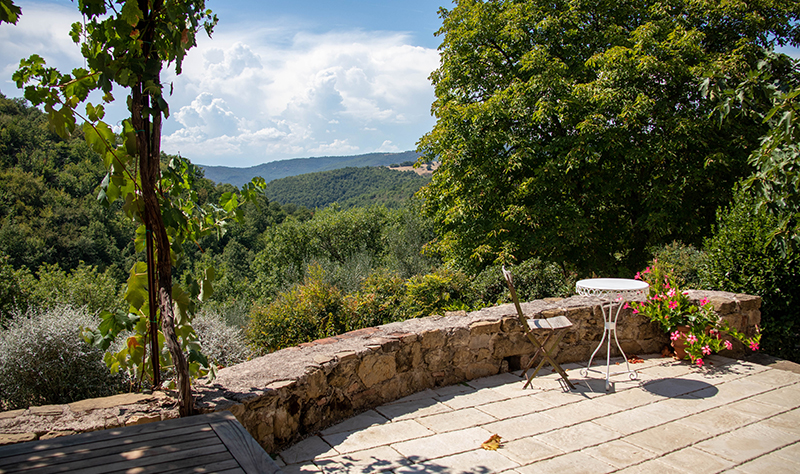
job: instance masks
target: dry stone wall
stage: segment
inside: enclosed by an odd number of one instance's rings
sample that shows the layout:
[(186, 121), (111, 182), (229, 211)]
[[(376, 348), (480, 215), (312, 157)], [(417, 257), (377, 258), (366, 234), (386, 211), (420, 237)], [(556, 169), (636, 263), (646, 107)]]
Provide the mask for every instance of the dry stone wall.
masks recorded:
[[(468, 313), (458, 312), (367, 328), (285, 349), (232, 367), (221, 369), (213, 383), (196, 387), (197, 405), (202, 412), (229, 410), (267, 451), (272, 453), (306, 436), (363, 411), (428, 388), (444, 386), (519, 368), (527, 363), (533, 350), (520, 328), (513, 305), (508, 304)], [(83, 401), (72, 410), (72, 405), (33, 408), (0, 414), (0, 444), (158, 420), (176, 416), (175, 401), (163, 396), (147, 396), (133, 405), (126, 399), (115, 404), (113, 397)], [(570, 298), (539, 300), (522, 304), (523, 311), (531, 318), (544, 318), (564, 315), (572, 321), (573, 327), (564, 338), (557, 353), (559, 362), (586, 361), (600, 340), (603, 324), (599, 298), (575, 296)], [(691, 291), (689, 297), (696, 302), (707, 297), (720, 315), (738, 330), (751, 335), (760, 321), (760, 298), (743, 294)], [(619, 342), (628, 355), (660, 352), (668, 342), (667, 336), (641, 316), (622, 309), (618, 329)], [(734, 353), (744, 351), (739, 345), (734, 347)]]
[[(533, 349), (520, 328), (513, 305), (507, 304), (468, 313), (462, 312), (411, 320), (364, 329), (282, 350), (220, 371), (213, 385), (201, 388), (198, 404), (204, 411), (230, 410), (268, 452), (274, 452), (306, 436), (363, 411), (428, 388), (444, 386), (519, 368), (527, 363)], [(541, 300), (521, 304), (528, 317), (543, 318), (563, 315), (571, 320), (574, 328), (564, 337), (556, 357), (559, 362), (586, 361), (601, 339), (603, 324), (599, 298), (575, 296), (570, 298)], [(739, 331), (752, 335), (760, 321), (760, 298), (743, 294), (691, 291), (689, 297), (696, 303), (707, 297), (720, 315)], [(667, 336), (655, 325), (625, 308), (620, 314), (618, 329), (619, 342), (628, 355), (660, 352), (668, 342)], [(730, 355), (743, 352), (744, 348), (738, 344)]]

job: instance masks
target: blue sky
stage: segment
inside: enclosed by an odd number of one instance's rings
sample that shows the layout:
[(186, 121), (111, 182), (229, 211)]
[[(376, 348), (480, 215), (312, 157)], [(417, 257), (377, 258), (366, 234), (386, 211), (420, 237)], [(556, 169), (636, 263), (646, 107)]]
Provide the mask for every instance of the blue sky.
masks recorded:
[[(173, 84), (173, 94), (168, 100), (172, 114), (164, 125), (162, 147), (167, 153), (180, 154), (198, 164), (246, 167), (280, 159), (414, 150), (419, 139), (435, 125), (429, 111), (434, 95), (428, 76), (439, 64), (437, 48), (441, 40), (433, 36), (442, 24), (437, 12), (441, 6), (452, 7), (451, 0), (293, 0), (274, 2), (247, 0), (208, 0), (207, 5), (221, 18), (212, 39), (200, 35), (197, 48), (190, 51), (181, 76), (165, 73), (161, 80)], [(17, 1), (24, 13), (17, 26), (0, 24), (0, 92), (15, 98), (22, 94), (10, 79), (21, 58), (37, 53), (64, 72), (83, 65), (83, 59), (68, 35), (72, 23), (80, 20), (75, 3), (68, 0)], [(106, 120), (116, 126), (127, 115), (123, 92), (117, 92), (117, 102), (108, 109)], [(784, 51), (798, 57), (797, 50)]]
[[(438, 40), (433, 33), (442, 25), (437, 12), (442, 5), (451, 5), (449, 0), (301, 0), (274, 2), (232, 0), (209, 0), (206, 5), (221, 18), (212, 39), (200, 35), (197, 47), (189, 52), (182, 75), (162, 74), (162, 81), (174, 83), (173, 94), (168, 100), (172, 114), (164, 125), (162, 147), (167, 153), (179, 153), (199, 165), (251, 166), (280, 159), (414, 150), (420, 137), (434, 126), (429, 110), (434, 97), (428, 76), (438, 65)], [(21, 58), (40, 53), (48, 63), (65, 72), (84, 64), (78, 49), (68, 36), (71, 23), (80, 20), (75, 4), (69, 1), (19, 1), (24, 13), (17, 26), (0, 25), (0, 91), (11, 98), (22, 95), (10, 79)], [(122, 91), (118, 93), (116, 105), (107, 109), (106, 121), (116, 125), (127, 115)]]

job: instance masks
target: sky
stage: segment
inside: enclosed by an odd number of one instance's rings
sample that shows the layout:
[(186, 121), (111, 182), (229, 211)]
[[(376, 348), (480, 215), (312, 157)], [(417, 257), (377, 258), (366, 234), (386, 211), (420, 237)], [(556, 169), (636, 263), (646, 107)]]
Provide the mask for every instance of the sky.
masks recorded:
[[(163, 126), (162, 151), (181, 155), (198, 164), (246, 167), (281, 159), (415, 150), (417, 141), (436, 123), (429, 112), (435, 95), (428, 76), (439, 64), (438, 47), (441, 40), (433, 35), (440, 27), (439, 6), (452, 7), (450, 0), (296, 0), (276, 2), (238, 0), (208, 0), (205, 5), (220, 17), (211, 40), (203, 33), (198, 33), (198, 46), (189, 52), (180, 76), (162, 71), (162, 82), (173, 85), (173, 95), (167, 98), (171, 114)], [(72, 23), (80, 20), (75, 3), (68, 0), (34, 1), (15, 1), (23, 13), (17, 25), (0, 24), (0, 91), (8, 97), (22, 97), (11, 78), (21, 59), (36, 53), (63, 72), (85, 65), (79, 50), (68, 35)], [(106, 107), (106, 121), (116, 128), (127, 115), (124, 91), (117, 89), (115, 105)]]
[[(211, 40), (200, 32), (197, 47), (189, 51), (182, 74), (162, 73), (162, 82), (173, 85), (169, 101), (171, 114), (163, 127), (162, 150), (170, 154), (180, 154), (197, 164), (246, 167), (281, 159), (415, 150), (417, 141), (436, 123), (429, 112), (435, 95), (428, 76), (439, 64), (438, 47), (441, 39), (433, 35), (440, 27), (439, 6), (452, 7), (451, 0), (289, 0), (268, 2), (255, 0), (208, 0), (206, 4), (220, 19)], [(24, 12), (17, 25), (0, 24), (0, 92), (11, 98), (23, 95), (10, 78), (22, 59), (36, 53), (63, 72), (85, 65), (81, 54), (68, 35), (72, 23), (80, 20), (75, 3), (68, 0), (16, 1)], [(119, 131), (121, 120), (128, 116), (124, 91), (116, 90), (116, 102), (107, 108), (106, 120)], [(798, 49), (782, 51), (798, 58)]]

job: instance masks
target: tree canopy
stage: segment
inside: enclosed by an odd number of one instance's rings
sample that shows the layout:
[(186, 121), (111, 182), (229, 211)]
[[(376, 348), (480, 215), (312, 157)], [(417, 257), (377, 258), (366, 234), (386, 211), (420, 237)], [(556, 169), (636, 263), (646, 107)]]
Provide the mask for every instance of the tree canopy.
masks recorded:
[(625, 0), (614, 2), (575, 0), (493, 1), (460, 0), (452, 10), (441, 9), (441, 65), (431, 76), (437, 96), (432, 108), (438, 122), (420, 142), (421, 160), (441, 159), (441, 166), (424, 192), (427, 213), (434, 217), (440, 236), (437, 246), (463, 265), (479, 268), (495, 261), (514, 262), (536, 256), (561, 263), (572, 263), (580, 271), (628, 274), (644, 262), (649, 247), (677, 240), (696, 245), (709, 233), (717, 207), (730, 201), (734, 183), (751, 172), (746, 160), (766, 130), (761, 121), (741, 115), (720, 125), (711, 114), (716, 103), (704, 99), (700, 85), (709, 74), (744, 77), (774, 44), (800, 44), (800, 7), (796, 2), (755, 0), (743, 2)]

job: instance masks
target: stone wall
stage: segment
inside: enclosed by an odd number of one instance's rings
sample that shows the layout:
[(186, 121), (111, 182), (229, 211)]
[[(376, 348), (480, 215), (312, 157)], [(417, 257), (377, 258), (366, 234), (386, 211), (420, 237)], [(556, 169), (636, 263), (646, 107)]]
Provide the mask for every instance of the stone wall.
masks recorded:
[[(411, 320), (364, 329), (282, 350), (232, 367), (221, 369), (212, 385), (196, 387), (197, 405), (204, 412), (230, 410), (268, 452), (274, 452), (310, 434), (365, 410), (428, 388), (449, 385), (518, 368), (527, 363), (533, 348), (520, 330), (513, 305), (503, 305), (469, 313), (462, 312)], [(72, 405), (37, 407), (0, 414), (0, 444), (158, 420), (176, 416), (174, 400), (150, 395), (134, 405), (114, 402), (114, 397), (84, 401)], [(574, 325), (561, 342), (557, 358), (561, 362), (586, 361), (600, 340), (603, 323), (598, 298), (576, 296), (566, 299), (539, 300), (522, 304), (523, 310), (529, 317), (542, 318), (565, 315)], [(696, 302), (707, 296), (721, 316), (738, 330), (751, 335), (760, 320), (760, 298), (742, 294), (691, 291), (689, 297)], [(641, 316), (622, 310), (618, 327), (619, 342), (628, 355), (660, 352), (668, 342), (667, 336)], [(736, 345), (733, 353), (744, 351), (742, 345)]]
[[(358, 413), (424, 389), (449, 385), (518, 368), (526, 363), (533, 350), (520, 328), (513, 305), (508, 304), (469, 313), (462, 312), (411, 320), (360, 330), (282, 350), (220, 371), (213, 385), (200, 388), (198, 406), (205, 411), (230, 410), (268, 452), (274, 452), (306, 436)], [(573, 327), (563, 339), (557, 357), (560, 362), (586, 361), (601, 339), (603, 323), (598, 298), (575, 296), (567, 299), (538, 300), (521, 305), (528, 317), (541, 318), (563, 315), (571, 320)], [(707, 296), (720, 315), (739, 331), (752, 335), (760, 319), (761, 298), (742, 294), (692, 291), (688, 296), (696, 303)], [(668, 342), (667, 336), (642, 316), (633, 314), (629, 309), (621, 311), (618, 335), (620, 344), (628, 355), (660, 352)], [(730, 356), (745, 349), (738, 343)]]

